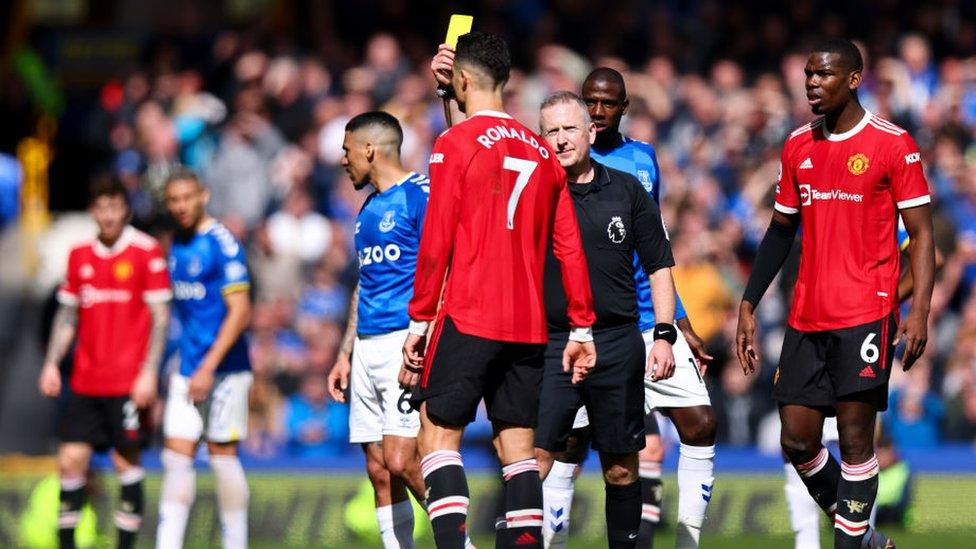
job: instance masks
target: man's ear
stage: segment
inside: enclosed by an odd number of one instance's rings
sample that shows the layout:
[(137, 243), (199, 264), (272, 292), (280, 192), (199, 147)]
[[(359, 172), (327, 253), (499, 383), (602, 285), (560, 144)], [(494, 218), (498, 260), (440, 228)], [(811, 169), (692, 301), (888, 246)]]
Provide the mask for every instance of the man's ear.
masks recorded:
[(862, 79), (862, 72), (858, 70), (852, 72), (850, 76), (849, 83), (849, 88), (852, 92), (857, 89), (861, 83)]
[(364, 154), (366, 158), (369, 162), (373, 162), (375, 157), (376, 149), (374, 145), (370, 142), (366, 142), (364, 146)]
[(629, 103), (629, 98), (624, 98), (622, 102), (621, 103), (621, 115), (623, 115), (627, 114), (629, 107), (630, 101)]

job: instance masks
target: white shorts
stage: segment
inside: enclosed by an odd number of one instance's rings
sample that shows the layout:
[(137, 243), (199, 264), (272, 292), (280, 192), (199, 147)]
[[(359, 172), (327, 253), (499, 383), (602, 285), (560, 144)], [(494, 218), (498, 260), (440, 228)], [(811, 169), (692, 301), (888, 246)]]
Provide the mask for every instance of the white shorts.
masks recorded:
[[(693, 353), (684, 336), (680, 330), (676, 330), (677, 338), (673, 348), (673, 353), (675, 361), (675, 370), (673, 376), (664, 380), (653, 381), (645, 375), (645, 413), (649, 413), (654, 408), (684, 408), (696, 406), (710, 406), (710, 400), (706, 386), (699, 372)], [(643, 333), (646, 353), (648, 356), (654, 343), (652, 329)]]
[(407, 329), (380, 335), (359, 337), (355, 340), (351, 368), (350, 391), (351, 400), (349, 422), (351, 443), (365, 443), (381, 441), (384, 435), (416, 438), (420, 425), (419, 414), (411, 408), (409, 402), (410, 392), (400, 388), (398, 378), (402, 363), (402, 348), (407, 336)]
[(216, 374), (210, 397), (202, 403), (194, 405), (188, 394), (189, 378), (176, 373), (170, 377), (167, 401), (164, 414), (163, 427), (164, 437), (197, 441), (204, 435), (204, 417), (206, 417), (206, 439), (211, 442), (222, 443), (239, 441), (247, 437), (248, 407), (249, 394), (253, 379), (252, 373), (247, 371), (224, 374)]

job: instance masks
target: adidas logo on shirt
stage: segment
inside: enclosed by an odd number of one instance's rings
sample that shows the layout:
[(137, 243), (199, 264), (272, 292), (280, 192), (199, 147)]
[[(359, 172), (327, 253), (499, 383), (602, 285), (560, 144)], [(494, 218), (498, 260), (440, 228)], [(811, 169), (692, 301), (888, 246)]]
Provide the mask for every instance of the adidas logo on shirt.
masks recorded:
[(811, 169), (813, 168), (813, 164), (810, 158), (808, 157), (800, 164), (799, 169)]

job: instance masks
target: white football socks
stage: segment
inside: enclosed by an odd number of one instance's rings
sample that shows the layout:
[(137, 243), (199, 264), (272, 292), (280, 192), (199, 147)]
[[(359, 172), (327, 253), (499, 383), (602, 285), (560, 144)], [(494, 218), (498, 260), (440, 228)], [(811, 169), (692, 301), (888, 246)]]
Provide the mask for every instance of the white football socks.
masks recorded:
[(817, 549), (821, 548), (820, 541), (819, 523), (822, 511), (809, 492), (795, 468), (791, 463), (785, 463), (784, 468), (786, 478), (785, 487), (785, 494), (790, 516), (791, 527), (795, 535), (795, 549)]
[(159, 524), (157, 530), (156, 545), (157, 549), (182, 549), (183, 541), (191, 507), (195, 498), (196, 484), (196, 476), (193, 466), (193, 459), (165, 448), (161, 454), (161, 460), (164, 472), (161, 489), (159, 512)]
[(222, 527), (223, 549), (246, 549), (248, 542), (248, 526), (247, 521), (248, 511), (249, 491), (246, 478), (243, 469), (237, 456), (229, 455), (211, 455), (210, 464), (215, 476), (218, 506)]
[(574, 489), (574, 475), (576, 468), (576, 464), (554, 461), (549, 473), (543, 483), (543, 506), (544, 510), (543, 531), (544, 546), (549, 549), (561, 549), (566, 547)]
[(677, 477), (679, 493), (678, 512), (678, 524), (676, 542), (676, 549), (688, 549), (697, 548), (708, 502), (712, 497), (715, 446), (701, 447), (681, 443)]

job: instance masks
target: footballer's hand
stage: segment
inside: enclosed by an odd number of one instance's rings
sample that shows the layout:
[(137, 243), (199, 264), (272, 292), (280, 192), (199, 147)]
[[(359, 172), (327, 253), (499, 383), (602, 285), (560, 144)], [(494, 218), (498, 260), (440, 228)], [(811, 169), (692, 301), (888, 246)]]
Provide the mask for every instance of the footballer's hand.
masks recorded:
[(416, 385), (420, 378), (420, 374), (423, 368), (424, 355), (426, 346), (426, 336), (422, 336), (414, 334), (408, 334), (403, 349), (403, 363), (398, 380), (402, 388), (408, 389)]
[(340, 352), (335, 364), (329, 374), (327, 381), (327, 386), (330, 394), (335, 401), (342, 403), (346, 402), (345, 392), (348, 388), (349, 376), (351, 369), (351, 364), (348, 355)]
[(748, 376), (756, 371), (756, 368), (760, 361), (760, 356), (756, 346), (755, 335), (756, 329), (754, 305), (747, 301), (743, 301), (740, 305), (736, 337), (736, 351), (739, 362), (744, 374)]
[(657, 381), (670, 378), (674, 374), (675, 366), (672, 345), (665, 340), (659, 339), (654, 341), (650, 352), (647, 359), (646, 374), (652, 381)]
[(62, 382), (60, 371), (57, 364), (47, 363), (43, 367), (38, 380), (38, 387), (41, 394), (46, 397), (56, 397), (60, 395)]
[(909, 370), (915, 362), (924, 352), (927, 342), (927, 314), (918, 312), (913, 309), (909, 313), (901, 322), (897, 330), (895, 338), (891, 345), (897, 345), (904, 339), (906, 346), (902, 360), (902, 367), (904, 371)]
[(595, 344), (591, 341), (587, 342), (574, 341), (570, 340), (564, 350), (562, 362), (564, 372), (572, 373), (572, 383), (577, 384), (584, 380), (589, 374), (595, 366), (596, 356)]
[(715, 358), (709, 355), (703, 341), (690, 325), (685, 328), (681, 328), (684, 337), (690, 348), (697, 363), (700, 375), (704, 377), (707, 371), (708, 365)]
[(158, 383), (156, 373), (150, 369), (148, 370), (142, 370), (136, 379), (130, 394), (130, 398), (137, 408), (142, 409), (148, 408), (155, 400), (157, 396)]
[(454, 49), (449, 44), (439, 44), (437, 53), (433, 58), (430, 64), (430, 69), (434, 77), (439, 85), (450, 86), (452, 78), (455, 55)]
[(188, 394), (191, 401), (195, 403), (200, 403), (205, 401), (209, 396), (213, 386), (214, 380), (214, 373), (205, 368), (198, 368), (191, 378), (188, 389)]

